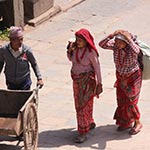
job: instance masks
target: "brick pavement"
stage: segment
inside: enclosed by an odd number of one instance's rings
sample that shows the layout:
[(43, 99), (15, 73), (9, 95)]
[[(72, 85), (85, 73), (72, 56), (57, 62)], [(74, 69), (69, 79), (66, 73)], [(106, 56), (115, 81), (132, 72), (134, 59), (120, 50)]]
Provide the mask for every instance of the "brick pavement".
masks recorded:
[[(115, 89), (112, 87), (115, 80), (114, 67), (112, 64), (112, 53), (108, 51), (104, 51), (100, 49), (100, 56), (104, 88), (104, 92), (99, 99), (95, 99), (94, 110), (94, 116), (97, 124), (97, 128), (89, 134), (89, 140), (80, 145), (74, 144), (72, 140), (76, 135), (76, 122), (72, 91), (72, 83), (69, 72), (71, 64), (67, 61), (65, 50), (67, 40), (72, 36), (74, 31), (82, 26), (90, 29), (96, 38), (96, 44), (98, 40), (105, 36), (105, 33), (109, 33), (117, 28), (126, 28), (133, 32), (137, 33), (143, 40), (150, 44), (148, 36), (150, 31), (147, 25), (150, 23), (148, 19), (146, 21), (143, 17), (149, 18), (150, 2), (145, 0), (141, 2), (140, 0), (129, 2), (123, 0), (122, 3), (126, 4), (123, 11), (119, 6), (121, 1), (116, 0), (114, 5), (105, 0), (101, 0), (101, 8), (97, 5), (100, 0), (87, 0), (80, 5), (80, 9), (78, 6), (51, 19), (47, 22), (41, 25), (36, 28), (32, 28), (25, 32), (25, 43), (31, 46), (38, 60), (45, 83), (45, 85), (38, 95), (40, 99), (38, 112), (39, 120), (39, 150), (76, 150), (80, 149), (85, 150), (90, 150), (94, 149), (101, 150), (149, 150), (150, 148), (149, 138), (150, 134), (149, 130), (150, 126), (150, 118), (149, 120), (150, 110), (149, 93), (150, 81), (143, 81), (143, 85), (140, 98), (139, 105), (141, 111), (143, 126), (142, 132), (135, 136), (129, 136), (127, 132), (120, 133), (116, 132), (116, 128), (115, 123), (112, 119), (116, 106), (115, 93)], [(20, 147), (15, 147), (16, 143), (17, 142), (11, 141), (7, 143), (5, 140), (0, 143), (0, 150), (3, 148), (9, 150), (20, 150)], [(3, 74), (0, 78), (1, 88), (5, 86)], [(35, 85), (35, 79), (32, 73), (33, 85), (33, 89)], [(84, 14), (79, 10), (85, 9)], [(109, 13), (111, 7), (111, 17)], [(118, 7), (116, 9), (116, 2)], [(104, 11), (100, 10), (104, 8)], [(92, 14), (96, 14), (93, 17)], [(134, 22), (130, 21), (134, 19)], [(140, 24), (137, 23), (140, 21)]]

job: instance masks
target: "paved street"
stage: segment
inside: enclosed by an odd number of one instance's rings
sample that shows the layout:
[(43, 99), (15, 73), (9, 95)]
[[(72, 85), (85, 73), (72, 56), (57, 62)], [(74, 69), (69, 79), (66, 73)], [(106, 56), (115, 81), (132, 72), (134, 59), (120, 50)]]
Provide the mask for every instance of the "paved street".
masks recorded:
[[(39, 139), (38, 150), (76, 150), (80, 149), (85, 150), (150, 150), (150, 144), (149, 140), (150, 134), (149, 130), (150, 128), (150, 94), (149, 90), (150, 84), (150, 80), (143, 82), (142, 90), (140, 100), (138, 104), (141, 112), (141, 120), (144, 126), (141, 132), (135, 136), (131, 136), (126, 132), (117, 133), (115, 123), (113, 120), (113, 115), (116, 108), (116, 103), (115, 90), (113, 87), (115, 80), (115, 71), (112, 58), (112, 52), (99, 48), (97, 44), (103, 37), (117, 29), (125, 29), (137, 35), (141, 41), (142, 40), (148, 44), (150, 44), (149, 36), (150, 30), (149, 26), (150, 24), (150, 0), (88, 0), (67, 11), (59, 14), (52, 18), (50, 20), (35, 28), (28, 28), (25, 32), (25, 43), (32, 47), (33, 51), (37, 58), (41, 71), (45, 85), (39, 92), (39, 107), (38, 111), (39, 121)], [(99, 51), (102, 72), (104, 91), (99, 99), (95, 99), (94, 110), (94, 117), (98, 127), (88, 135), (89, 137), (85, 143), (81, 144), (75, 144), (72, 139), (77, 135), (76, 128), (76, 121), (72, 90), (72, 82), (70, 76), (70, 69), (71, 65), (66, 56), (66, 46), (67, 42), (74, 34), (74, 32), (81, 28), (88, 28), (95, 37), (95, 42)], [(18, 143), (11, 138), (4, 137), (6, 138), (0, 137), (0, 150), (20, 150), (22, 143), (20, 143), (20, 146), (14, 146)], [(5, 88), (4, 76), (2, 74), (0, 78), (0, 88)], [(35, 78), (32, 72), (33, 88), (35, 87)]]

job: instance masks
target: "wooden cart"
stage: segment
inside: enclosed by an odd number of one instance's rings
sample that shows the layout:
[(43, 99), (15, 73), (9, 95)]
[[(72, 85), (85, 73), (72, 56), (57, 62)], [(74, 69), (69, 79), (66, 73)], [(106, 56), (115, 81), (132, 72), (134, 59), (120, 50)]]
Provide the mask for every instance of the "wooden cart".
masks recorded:
[(38, 122), (37, 113), (38, 95), (38, 91), (39, 87), (36, 88), (38, 89), (34, 89), (33, 91), (20, 91), (4, 90), (0, 90), (0, 135), (6, 135), (10, 136), (12, 135), (18, 137), (22, 136), (24, 143), (24, 149), (27, 150), (35, 150), (37, 149), (38, 137)]

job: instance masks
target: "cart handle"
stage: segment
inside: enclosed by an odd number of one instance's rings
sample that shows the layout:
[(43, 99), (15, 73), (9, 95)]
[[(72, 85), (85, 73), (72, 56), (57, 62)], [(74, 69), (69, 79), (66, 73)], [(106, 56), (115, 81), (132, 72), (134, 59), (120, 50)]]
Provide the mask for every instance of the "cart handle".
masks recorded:
[[(40, 88), (40, 85), (37, 85), (35, 89), (33, 89), (33, 93), (32, 94), (22, 107), (20, 110), (20, 112), (23, 112), (26, 107), (28, 103), (32, 101), (32, 99), (35, 95), (38, 96), (38, 92)], [(38, 98), (36, 99), (38, 100)], [(38, 101), (36, 102), (38, 103)]]
[(41, 85), (37, 85), (35, 89), (34, 89), (38, 94), (38, 92), (41, 87)]

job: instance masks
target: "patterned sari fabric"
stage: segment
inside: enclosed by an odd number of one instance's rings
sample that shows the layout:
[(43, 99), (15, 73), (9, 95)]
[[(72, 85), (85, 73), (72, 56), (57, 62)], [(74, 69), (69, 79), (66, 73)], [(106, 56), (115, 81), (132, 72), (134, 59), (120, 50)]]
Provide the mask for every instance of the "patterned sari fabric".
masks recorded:
[(76, 112), (77, 114), (78, 130), (80, 134), (87, 133), (89, 131), (91, 123), (93, 123), (94, 122), (93, 117), (93, 101), (95, 94), (94, 94), (96, 86), (95, 75), (93, 72), (88, 72), (90, 73), (83, 73), (79, 75), (76, 75), (72, 74), (73, 84), (74, 96)]
[(142, 81), (142, 73), (140, 69), (130, 75), (124, 75), (120, 76), (118, 72), (116, 74), (117, 80), (116, 84), (117, 94), (117, 102), (118, 106), (115, 113), (114, 118), (115, 120), (116, 118), (116, 124), (123, 127), (127, 127), (131, 126), (132, 123), (136, 120), (140, 118), (140, 114), (139, 110), (137, 106), (138, 101), (141, 87)]

